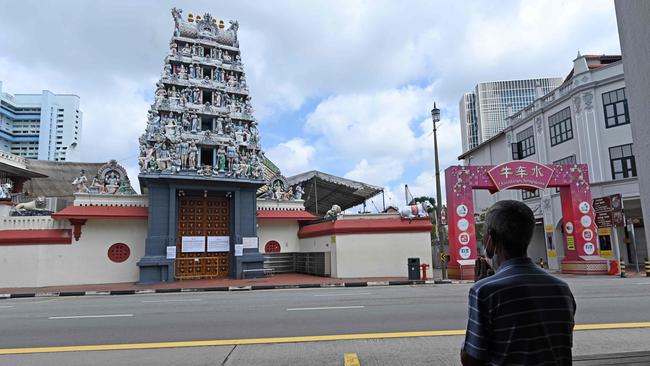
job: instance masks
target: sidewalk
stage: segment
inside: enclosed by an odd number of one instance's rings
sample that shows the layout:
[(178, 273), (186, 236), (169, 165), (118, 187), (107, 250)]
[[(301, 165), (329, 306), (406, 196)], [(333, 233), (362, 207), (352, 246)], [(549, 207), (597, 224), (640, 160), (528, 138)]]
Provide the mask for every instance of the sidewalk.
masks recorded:
[[(296, 273), (287, 273), (277, 274), (269, 277), (241, 280), (231, 279), (195, 280), (140, 285), (133, 283), (116, 283), (60, 286), (34, 287), (0, 288), (0, 299), (7, 298), (68, 296), (103, 295), (116, 295), (158, 293), (211, 291), (236, 291), (299, 288), (386, 286), (401, 285), (463, 284), (474, 283), (473, 279), (441, 281), (441, 270), (436, 268), (428, 273), (436, 279), (418, 280), (409, 280), (403, 277), (348, 278), (344, 279), (309, 275)], [(548, 272), (562, 278), (570, 278), (591, 277), (586, 276)], [(645, 272), (638, 272), (626, 271), (626, 277), (646, 277)], [(604, 276), (590, 276), (595, 278)], [(608, 277), (620, 277), (618, 276), (605, 276)]]
[(232, 291), (295, 288), (351, 287), (434, 284), (433, 280), (425, 281), (420, 280), (410, 281), (406, 278), (398, 277), (348, 278), (344, 279), (316, 276), (294, 273), (283, 273), (268, 277), (242, 280), (230, 279), (196, 280), (141, 285), (130, 283), (91, 284), (87, 285), (57, 286), (30, 288), (25, 287), (19, 288), (0, 288), (0, 298), (11, 298), (45, 296), (73, 296), (96, 295), (117, 295), (155, 293), (217, 291)]

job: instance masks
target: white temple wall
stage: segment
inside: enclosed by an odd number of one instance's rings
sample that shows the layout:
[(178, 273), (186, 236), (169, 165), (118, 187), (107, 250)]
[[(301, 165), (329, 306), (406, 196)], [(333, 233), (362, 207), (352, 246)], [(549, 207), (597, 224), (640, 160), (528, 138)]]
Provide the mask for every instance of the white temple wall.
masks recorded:
[[(336, 235), (336, 261), (332, 260), (332, 266), (336, 268), (337, 277), (342, 278), (367, 277), (408, 277), (407, 258), (419, 258), (421, 263), (432, 264), (431, 238), (429, 232), (418, 232), (414, 233), (392, 233), (370, 234)], [(429, 276), (431, 273), (431, 268), (429, 268)]]
[[(329, 234), (325, 236), (315, 237), (299, 239), (299, 252), (334, 252), (334, 247), (332, 242), (332, 238)], [(332, 259), (332, 263), (334, 263), (334, 259)]]
[[(420, 258), (420, 263), (432, 264), (432, 255), (429, 232), (418, 232), (416, 233), (349, 234), (332, 236), (331, 235), (300, 239), (301, 251), (306, 252), (331, 252), (331, 276), (337, 278), (380, 277), (408, 277), (407, 258)], [(428, 276), (432, 274), (429, 267)]]
[[(40, 287), (44, 286), (136, 282), (139, 277), (139, 270), (136, 264), (144, 254), (147, 220), (89, 220), (82, 228), (82, 233), (79, 241), (72, 240), (72, 244), (56, 245), (0, 245), (0, 287)], [(122, 263), (112, 262), (108, 257), (108, 249), (114, 243), (124, 243), (130, 247), (130, 257)]]
[(288, 253), (300, 251), (300, 243), (298, 236), (299, 225), (297, 221), (286, 221), (258, 221), (258, 227), (259, 249), (260, 253), (265, 253), (265, 247), (266, 243), (273, 240), (281, 244), (281, 253)]

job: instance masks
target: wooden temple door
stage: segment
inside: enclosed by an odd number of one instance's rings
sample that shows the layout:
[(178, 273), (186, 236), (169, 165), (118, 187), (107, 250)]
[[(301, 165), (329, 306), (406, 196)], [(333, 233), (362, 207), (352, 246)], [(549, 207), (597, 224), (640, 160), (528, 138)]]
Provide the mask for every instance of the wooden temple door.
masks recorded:
[(230, 251), (212, 252), (205, 245), (203, 251), (183, 251), (183, 237), (203, 237), (206, 243), (209, 236), (229, 236), (230, 222), (229, 200), (224, 197), (184, 197), (179, 197), (178, 208), (178, 228), (177, 251), (175, 266), (175, 275), (177, 279), (204, 279), (225, 278), (229, 276)]

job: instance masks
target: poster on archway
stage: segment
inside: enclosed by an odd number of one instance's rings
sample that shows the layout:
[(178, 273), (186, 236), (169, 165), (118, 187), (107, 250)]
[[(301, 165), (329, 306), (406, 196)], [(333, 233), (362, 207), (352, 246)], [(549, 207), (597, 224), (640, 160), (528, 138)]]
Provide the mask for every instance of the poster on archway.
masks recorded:
[[(511, 161), (495, 166), (453, 166), (445, 169), (447, 208), (448, 206), (448, 235), (450, 255), (448, 266), (449, 278), (464, 279), (472, 278), (474, 269), (473, 262), (477, 258), (475, 215), (472, 190), (487, 190), (493, 193), (508, 189), (522, 189), (531, 191), (555, 187), (559, 188), (562, 205), (565, 255), (561, 263), (562, 273), (585, 274), (607, 274), (607, 261), (599, 256), (596, 240), (596, 231), (587, 164), (544, 164), (528, 161)], [(554, 242), (554, 246), (563, 244)]]

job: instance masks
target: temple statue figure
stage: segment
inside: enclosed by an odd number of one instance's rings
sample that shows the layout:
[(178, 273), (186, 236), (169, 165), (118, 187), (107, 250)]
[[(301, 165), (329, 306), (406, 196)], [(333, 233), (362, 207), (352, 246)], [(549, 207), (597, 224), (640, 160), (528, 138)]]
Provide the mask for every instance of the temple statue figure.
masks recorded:
[[(205, 175), (204, 163), (199, 158), (199, 152), (214, 156), (208, 176), (219, 178), (227, 174), (231, 178), (263, 181), (260, 137), (253, 114), (252, 102), (248, 88), (237, 36), (239, 25), (237, 21), (224, 22), (216, 19), (209, 14), (184, 16), (182, 10), (174, 8), (172, 12), (174, 28), (160, 78), (155, 87), (154, 93), (155, 99), (148, 113), (145, 133), (140, 138), (138, 162), (141, 174), (154, 175), (159, 174), (193, 176), (200, 170)], [(210, 128), (202, 132), (202, 124), (206, 121), (213, 121)]]

